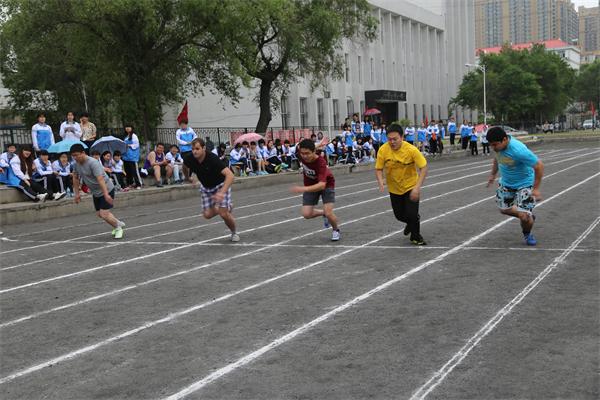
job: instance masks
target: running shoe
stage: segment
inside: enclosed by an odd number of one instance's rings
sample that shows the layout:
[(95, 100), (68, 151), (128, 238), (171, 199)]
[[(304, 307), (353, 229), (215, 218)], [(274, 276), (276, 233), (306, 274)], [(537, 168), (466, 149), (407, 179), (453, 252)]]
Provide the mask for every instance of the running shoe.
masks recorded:
[(66, 192), (62, 192), (60, 193), (56, 193), (53, 195), (53, 199), (55, 200), (59, 200), (65, 197), (67, 194)]
[(39, 201), (42, 202), (46, 201), (46, 199), (48, 195), (47, 193), (42, 193), (44, 194), (39, 194), (36, 196)]
[(123, 228), (119, 227), (117, 229), (116, 227), (114, 238), (117, 239), (122, 239), (124, 234), (124, 232)]
[(118, 228), (123, 228), (127, 225), (122, 221), (118, 221), (118, 227), (113, 229), (112, 231), (112, 235), (115, 236), (116, 233)]
[(408, 224), (407, 224), (404, 229), (403, 233), (406, 237), (407, 236), (410, 234), (410, 228)]
[(411, 243), (417, 246), (423, 246), (427, 245), (422, 236), (419, 235), (418, 237), (411, 237), (410, 242), (411, 240)]
[(329, 228), (330, 226), (330, 224), (328, 219), (324, 214), (323, 216), (323, 222), (324, 228)]
[(236, 233), (232, 233), (230, 238), (231, 242), (239, 242), (240, 240), (240, 236)]
[(523, 236), (526, 244), (529, 246), (535, 246), (537, 245), (537, 241), (534, 236), (534, 235), (530, 233)]
[(339, 241), (341, 237), (340, 231), (338, 230), (333, 230), (332, 233), (331, 241)]

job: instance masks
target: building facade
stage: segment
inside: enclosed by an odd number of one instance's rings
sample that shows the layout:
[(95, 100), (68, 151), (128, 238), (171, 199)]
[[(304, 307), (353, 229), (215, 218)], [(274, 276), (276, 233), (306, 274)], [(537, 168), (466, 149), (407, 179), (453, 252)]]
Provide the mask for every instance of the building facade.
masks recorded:
[(592, 62), (596, 59), (600, 59), (600, 0), (598, 7), (587, 8), (585, 7), (579, 7), (579, 44), (582, 51), (582, 56), (583, 62)]
[[(575, 70), (579, 70), (582, 60), (581, 51), (579, 47), (573, 44), (569, 44), (561, 40), (553, 39), (555, 40), (551, 40), (532, 42), (512, 45), (511, 48), (515, 50), (522, 50), (531, 48), (535, 44), (540, 44), (544, 46), (548, 52), (552, 52), (557, 54), (566, 61), (569, 66)], [(487, 54), (498, 54), (502, 50), (502, 46), (496, 46), (494, 47), (478, 49), (477, 53), (478, 57), (481, 53)]]
[[(435, 0), (422, 6), (420, 1), (396, 0), (370, 0), (373, 14), (379, 22), (379, 36), (373, 43), (355, 43), (347, 40), (343, 47), (345, 73), (342, 79), (329, 82), (326, 90), (311, 92), (308, 82), (299, 82), (290, 86), (286, 97), (282, 99), (281, 110), (274, 112), (270, 127), (319, 127), (324, 130), (337, 130), (347, 117), (355, 113), (363, 113), (366, 108), (378, 108), (382, 113), (382, 119), (387, 123), (404, 118), (420, 123), (424, 120), (449, 118), (448, 102), (456, 93), (464, 75), (468, 71), (464, 64), (475, 62), (475, 46), (474, 23), (474, 0)], [(252, 127), (256, 125), (259, 112), (257, 105), (253, 100), (257, 90), (243, 90), (243, 100), (235, 107), (217, 95), (206, 95), (188, 99), (190, 125), (197, 127)], [(175, 127), (178, 108), (165, 109), (164, 127)], [(477, 114), (469, 110), (453, 109), (451, 113), (459, 119), (470, 119)]]
[(559, 39), (572, 45), (577, 39), (580, 31), (577, 12), (571, 0), (475, 0), (475, 18), (476, 44), (477, 48), (484, 48), (500, 46), (506, 43), (514, 44), (555, 39)]

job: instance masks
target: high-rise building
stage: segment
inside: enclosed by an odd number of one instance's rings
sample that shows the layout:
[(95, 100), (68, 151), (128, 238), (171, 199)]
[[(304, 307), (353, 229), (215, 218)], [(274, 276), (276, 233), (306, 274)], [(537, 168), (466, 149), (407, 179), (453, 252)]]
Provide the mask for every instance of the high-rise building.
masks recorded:
[(498, 46), (508, 43), (513, 44), (558, 39), (571, 44), (578, 38), (579, 32), (578, 17), (574, 6), (571, 0), (475, 0), (475, 15), (476, 47), (481, 48)]
[(596, 59), (600, 59), (600, 0), (599, 2), (599, 6), (590, 8), (583, 7), (579, 7), (579, 44), (581, 48), (583, 62), (592, 62)]

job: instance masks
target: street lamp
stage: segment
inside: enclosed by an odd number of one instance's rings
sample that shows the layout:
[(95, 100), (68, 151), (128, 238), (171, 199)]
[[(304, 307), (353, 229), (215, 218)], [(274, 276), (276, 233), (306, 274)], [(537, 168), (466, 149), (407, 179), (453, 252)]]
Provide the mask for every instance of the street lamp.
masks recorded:
[(484, 114), (484, 125), (488, 126), (487, 125), (487, 114), (486, 93), (486, 70), (485, 65), (480, 65), (468, 63), (464, 65), (467, 67), (473, 67), (478, 69), (483, 72), (483, 88)]

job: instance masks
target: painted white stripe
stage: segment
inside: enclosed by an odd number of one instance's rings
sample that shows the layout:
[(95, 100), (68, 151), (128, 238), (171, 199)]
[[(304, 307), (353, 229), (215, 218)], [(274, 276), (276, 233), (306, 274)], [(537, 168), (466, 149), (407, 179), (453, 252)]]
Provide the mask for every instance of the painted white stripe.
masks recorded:
[[(293, 237), (271, 245), (264, 245), (254, 250), (235, 255), (191, 268), (130, 285), (101, 294), (56, 307), (48, 310), (42, 311), (12, 320), (0, 324), (0, 328), (4, 328), (12, 325), (55, 312), (78, 306), (126, 292), (131, 290), (190, 273), (225, 263), (257, 253), (267, 249), (283, 245), (292, 241), (300, 239), (321, 232), (329, 230), (327, 228), (314, 231)], [(350, 224), (373, 218), (384, 214), (391, 213), (390, 209), (341, 223), (340, 226), (346, 226)], [(474, 185), (449, 192), (423, 200), (421, 203), (433, 200), (470, 189), (482, 185), (479, 183)], [(480, 201), (491, 199), (492, 196), (486, 198)], [(358, 250), (354, 245), (353, 249)]]
[[(130, 290), (158, 282), (167, 279), (183, 275), (226, 262), (258, 252), (272, 247), (276, 247), (284, 244), (313, 234), (319, 232), (325, 231), (325, 229), (321, 229), (289, 239), (248, 252), (236, 255), (210, 263), (201, 265), (190, 269), (181, 271), (117, 289), (101, 294), (43, 311), (32, 314), (12, 320), (0, 324), (0, 328), (2, 328), (55, 312), (78, 306), (126, 292)], [(478, 186), (480, 183), (467, 187), (449, 192), (423, 200), (422, 202), (429, 201)], [(382, 212), (366, 216), (340, 224), (342, 226), (384, 214), (391, 211), (387, 210)], [(546, 178), (553, 176), (571, 169), (598, 160), (591, 160), (576, 164), (557, 172), (547, 175)], [(491, 196), (483, 200), (495, 197)], [(428, 248), (433, 248), (429, 245)]]
[[(406, 278), (419, 271), (451, 255), (509, 222), (512, 219), (506, 219), (478, 235), (472, 237), (462, 244), (411, 270), (359, 296), (276, 340), (256, 351), (216, 371), (172, 396), (168, 399), (181, 398), (198, 390), (209, 383), (260, 357), (267, 352), (290, 340), (351, 306), (360, 302), (395, 283)], [(229, 293), (218, 298), (169, 315), (107, 339), (22, 370), (0, 379), (0, 385), (22, 376), (27, 375), (42, 369), (74, 358), (104, 346), (113, 342), (133, 335), (162, 323), (170, 322), (179, 317), (232, 297), (236, 295), (253, 289), (339, 257), (355, 250), (350, 249), (306, 266), (252, 285), (238, 291)], [(552, 196), (538, 205), (541, 206), (550, 201), (600, 175), (600, 172)], [(457, 212), (459, 210), (470, 208), (474, 204), (482, 202), (490, 198), (484, 198), (475, 203), (469, 204), (429, 219), (422, 223), (429, 222)], [(368, 242), (356, 247), (367, 246), (400, 233), (403, 230), (398, 230), (382, 237)]]
[(572, 244), (557, 257), (510, 301), (501, 309), (478, 331), (470, 338), (462, 348), (451, 357), (449, 361), (436, 371), (426, 383), (414, 392), (410, 399), (413, 400), (421, 400), (426, 398), (468, 355), (488, 334), (492, 332), (503, 319), (510, 314), (513, 309), (555, 269), (566, 260), (566, 259), (577, 247), (595, 228), (600, 222), (599, 216)]
[[(122, 245), (123, 242), (117, 242), (91, 249), (87, 249), (63, 254), (47, 258), (29, 261), (28, 262), (9, 266), (9, 267), (0, 268), (0, 271), (10, 270), (43, 262), (52, 261), (63, 258), (90, 252), (93, 251), (98, 251)], [(133, 240), (128, 242), (136, 242), (179, 233), (191, 230), (195, 230), (201, 227), (216, 225), (223, 223), (219, 220), (211, 223), (207, 223), (151, 235)], [(277, 209), (260, 212), (245, 216), (236, 217), (236, 220), (240, 220), (254, 217), (297, 207), (297, 205), (293, 205)], [(423, 186), (423, 188), (427, 188), (464, 179), (467, 178), (488, 173), (486, 171), (467, 175), (453, 179)], [(79, 238), (62, 241), (56, 241), (23, 248), (6, 251), (5, 253), (20, 251), (27, 249), (42, 247), (55, 244), (69, 243)], [(342, 195), (337, 195), (337, 198), (348, 196), (353, 196), (360, 193), (376, 190), (376, 187)], [(580, 156), (573, 157), (547, 164), (548, 166), (587, 156), (591, 153), (587, 153)], [(297, 199), (296, 195), (285, 199)], [(86, 236), (89, 237), (98, 236), (98, 234)], [(373, 181), (369, 181), (368, 184), (373, 184)], [(380, 198), (387, 198), (386, 195)], [(182, 219), (190, 218), (189, 216)], [(205, 243), (201, 241), (199, 244)], [(341, 206), (336, 209), (341, 209)]]
[[(200, 213), (177, 218), (173, 218), (161, 221), (159, 220), (150, 223), (127, 227), (128, 231), (142, 228), (175, 222), (195, 218), (201, 217)], [(236, 210), (268, 204), (275, 202), (297, 199), (298, 195), (275, 199), (252, 204), (236, 207)], [(63, 243), (67, 243), (98, 236), (106, 235), (105, 231), (98, 233), (77, 237), (63, 241)], [(0, 251), (0, 254), (6, 254), (14, 252), (48, 246), (48, 244), (43, 244), (39, 245), (5, 251)], [(370, 181), (337, 187), (337, 190), (359, 186), (368, 184), (372, 186), (374, 180), (368, 180)], [(575, 152), (583, 152), (579, 149), (574, 151), (563, 153), (549, 157), (550, 158), (562, 157)], [(434, 175), (427, 177), (430, 180), (446, 174), (441, 174), (439, 175)], [(581, 157), (595, 153), (586, 150), (586, 154), (583, 154)], [(456, 165), (456, 167), (465, 166), (470, 163)], [(196, 226), (199, 227), (206, 226), (212, 224), (203, 224)], [(117, 244), (108, 246), (109, 247), (119, 246)], [(36, 234), (41, 233), (41, 231), (29, 234)], [(180, 208), (176, 211), (179, 211), (186, 208)], [(199, 206), (192, 206), (191, 208), (196, 208)], [(44, 260), (39, 260), (35, 262), (46, 261)], [(339, 195), (336, 197), (340, 197), (344, 195)], [(76, 226), (83, 226), (80, 224)], [(61, 229), (66, 229), (66, 227)]]

